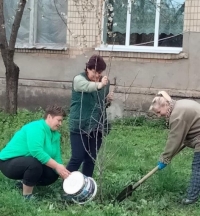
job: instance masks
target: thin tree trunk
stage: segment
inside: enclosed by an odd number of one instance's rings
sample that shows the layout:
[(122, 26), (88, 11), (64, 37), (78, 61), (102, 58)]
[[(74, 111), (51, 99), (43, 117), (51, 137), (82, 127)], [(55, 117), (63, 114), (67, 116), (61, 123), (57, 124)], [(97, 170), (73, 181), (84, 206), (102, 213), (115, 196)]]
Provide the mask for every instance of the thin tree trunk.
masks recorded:
[(9, 51), (7, 55), (7, 61), (8, 63), (6, 69), (6, 104), (5, 109), (7, 113), (13, 114), (17, 113), (17, 102), (18, 86), (19, 72), (19, 68), (13, 61), (14, 51)]
[(5, 67), (6, 71), (6, 104), (5, 108), (6, 112), (12, 114), (16, 114), (17, 112), (17, 100), (18, 86), (19, 72), (19, 68), (14, 62), (15, 45), (19, 28), (26, 3), (26, 0), (20, 0), (18, 4), (18, 7), (12, 27), (9, 43), (7, 41), (5, 27), (5, 22), (4, 17), (3, 6), (4, 0), (0, 0), (0, 45), (1, 53)]

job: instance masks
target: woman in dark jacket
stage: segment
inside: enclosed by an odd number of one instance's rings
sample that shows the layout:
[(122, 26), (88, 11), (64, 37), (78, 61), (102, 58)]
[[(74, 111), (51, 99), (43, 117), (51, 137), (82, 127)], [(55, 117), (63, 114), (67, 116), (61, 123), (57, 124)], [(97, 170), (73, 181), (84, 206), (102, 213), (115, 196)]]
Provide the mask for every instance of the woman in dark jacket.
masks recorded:
[(109, 126), (107, 122), (106, 109), (110, 103), (112, 99), (112, 93), (109, 94), (109, 81), (107, 77), (102, 75), (103, 72), (106, 68), (106, 64), (102, 57), (98, 55), (93, 55), (89, 60), (86, 66), (85, 72), (83, 72), (75, 77), (73, 81), (69, 123), (70, 129), (70, 137), (72, 153), (71, 158), (67, 166), (67, 169), (72, 172), (73, 171), (77, 171), (83, 162), (82, 173), (87, 176), (92, 177), (97, 153), (102, 143), (102, 137), (106, 135), (109, 130)]

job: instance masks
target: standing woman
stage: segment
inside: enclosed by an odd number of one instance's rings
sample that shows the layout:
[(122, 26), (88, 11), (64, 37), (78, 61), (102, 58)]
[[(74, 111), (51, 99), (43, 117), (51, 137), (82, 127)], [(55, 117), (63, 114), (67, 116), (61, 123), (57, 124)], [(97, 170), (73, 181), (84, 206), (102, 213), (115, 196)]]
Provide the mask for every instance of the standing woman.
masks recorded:
[(200, 104), (192, 100), (184, 99), (176, 101), (171, 99), (171, 98), (165, 91), (161, 91), (153, 100), (150, 109), (152, 111), (160, 117), (162, 116), (166, 117), (169, 122), (169, 133), (168, 138), (164, 152), (161, 155), (160, 160), (158, 163), (159, 170), (165, 168), (170, 162), (173, 157), (185, 147), (189, 147), (194, 149), (194, 155), (192, 165), (192, 173), (191, 177), (190, 184), (187, 191), (187, 197), (181, 201), (185, 205), (194, 203), (197, 201), (200, 191)]
[(112, 99), (112, 93), (109, 94), (109, 81), (107, 77), (102, 75), (103, 72), (106, 68), (106, 64), (102, 57), (98, 55), (93, 55), (89, 60), (86, 66), (85, 72), (83, 72), (76, 76), (73, 81), (71, 102), (70, 111), (69, 123), (70, 131), (71, 153), (71, 158), (67, 166), (67, 168), (70, 172), (78, 170), (82, 163), (82, 173), (87, 176), (92, 177), (97, 153), (102, 143), (102, 138), (107, 134), (109, 130), (109, 126), (107, 121), (106, 112), (106, 107), (108, 107)]

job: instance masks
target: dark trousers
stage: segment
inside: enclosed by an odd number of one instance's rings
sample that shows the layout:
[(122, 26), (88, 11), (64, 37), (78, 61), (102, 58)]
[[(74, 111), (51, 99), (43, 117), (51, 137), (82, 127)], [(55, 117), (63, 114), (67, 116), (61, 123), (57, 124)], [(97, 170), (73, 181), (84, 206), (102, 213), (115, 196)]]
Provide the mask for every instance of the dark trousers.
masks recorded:
[(192, 165), (192, 173), (190, 181), (190, 185), (189, 185), (187, 194), (187, 198), (193, 200), (198, 198), (199, 197), (200, 189), (200, 152), (196, 152), (195, 151), (193, 160)]
[(92, 177), (93, 173), (98, 150), (99, 150), (102, 143), (102, 135), (100, 132), (96, 133), (97, 132), (93, 132), (89, 135), (85, 134), (72, 133), (71, 131), (70, 135), (71, 147), (71, 158), (67, 166), (67, 168), (70, 172), (77, 171), (80, 167), (83, 162), (82, 169), (82, 173), (88, 177)]
[(22, 180), (24, 185), (31, 186), (36, 186), (34, 185), (42, 186), (46, 186), (51, 184), (55, 182), (58, 178), (59, 177), (53, 169), (45, 165), (44, 165), (36, 159), (32, 157), (16, 157), (18, 158), (14, 158), (4, 161), (0, 160), (0, 169), (3, 174), (8, 178), (16, 180)]

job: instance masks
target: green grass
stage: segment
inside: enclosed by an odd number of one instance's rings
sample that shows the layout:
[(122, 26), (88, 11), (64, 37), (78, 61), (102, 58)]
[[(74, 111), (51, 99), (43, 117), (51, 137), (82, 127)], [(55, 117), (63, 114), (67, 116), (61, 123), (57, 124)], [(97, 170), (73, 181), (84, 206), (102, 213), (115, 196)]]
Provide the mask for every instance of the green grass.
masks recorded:
[[(173, 159), (173, 163), (163, 170), (156, 173), (133, 192), (132, 196), (121, 203), (113, 205), (112, 202), (119, 192), (132, 180), (136, 182), (140, 179), (156, 166), (160, 154), (163, 150), (167, 136), (167, 131), (163, 125), (163, 121), (148, 121), (142, 118), (138, 120), (130, 119), (117, 121), (113, 126), (113, 129), (105, 140), (105, 146), (106, 158), (104, 152), (104, 165), (106, 168), (104, 172), (103, 191), (103, 202), (100, 202), (100, 194), (98, 193), (95, 200), (83, 206), (72, 204), (68, 204), (61, 200), (60, 195), (63, 193), (62, 188), (62, 182), (60, 179), (54, 184), (48, 187), (35, 188), (35, 193), (38, 193), (39, 201), (24, 201), (19, 190), (15, 189), (15, 182), (6, 178), (0, 173), (0, 216), (7, 216), (38, 215), (45, 216), (68, 216), (72, 215), (81, 216), (106, 216), (110, 215), (117, 216), (145, 216), (172, 215), (177, 216), (190, 215), (197, 216), (200, 212), (198, 203), (191, 206), (183, 207), (179, 202), (186, 190), (190, 176), (190, 169), (192, 158), (192, 150), (186, 149)], [(0, 147), (2, 148), (12, 136), (14, 132), (18, 129), (25, 123), (41, 117), (42, 115), (41, 111), (33, 113), (24, 110), (19, 112), (17, 116), (8, 116), (0, 112), (0, 129), (1, 133), (0, 140)], [(70, 149), (67, 122), (64, 123), (61, 129), (62, 137), (62, 146), (63, 160), (66, 164), (70, 156)], [(97, 162), (94, 178), (99, 186), (100, 178), (98, 168), (101, 162), (99, 158)], [(102, 151), (99, 155), (101, 158)]]

